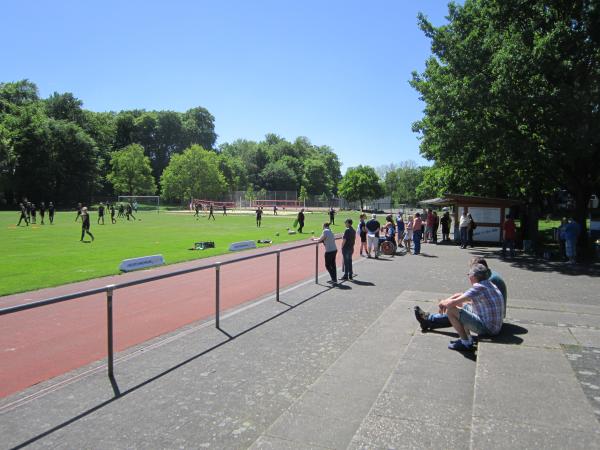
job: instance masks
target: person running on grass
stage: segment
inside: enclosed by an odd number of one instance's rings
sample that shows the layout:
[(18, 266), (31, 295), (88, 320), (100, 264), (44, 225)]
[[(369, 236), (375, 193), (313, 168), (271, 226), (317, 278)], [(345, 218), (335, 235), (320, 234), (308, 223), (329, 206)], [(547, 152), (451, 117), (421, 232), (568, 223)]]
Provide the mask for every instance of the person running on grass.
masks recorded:
[(41, 224), (44, 225), (44, 221), (46, 206), (44, 202), (42, 201), (40, 205), (40, 210)]
[(116, 223), (115, 214), (115, 210), (114, 205), (111, 205), (110, 207), (111, 223), (114, 224)]
[(82, 228), (81, 237), (80, 241), (83, 242), (84, 237), (86, 233), (90, 236), (92, 241), (94, 241), (94, 237), (92, 233), (90, 231), (90, 220), (88, 212), (87, 207), (82, 207), (81, 212), (82, 224)]
[(214, 208), (212, 203), (211, 202), (209, 209), (209, 214), (208, 219), (213, 218), (213, 220), (216, 220), (214, 214)]
[(27, 217), (27, 214), (25, 205), (22, 203), (20, 203), (20, 209), (21, 213), (17, 226), (20, 226), (22, 220), (23, 221), (24, 220), (26, 224), (26, 226), (29, 226), (29, 221)]
[(54, 220), (55, 208), (53, 202), (49, 202), (48, 209), (48, 215), (51, 226), (52, 225)]
[(30, 220), (32, 224), (36, 224), (36, 206), (33, 202), (31, 205), (31, 220)]
[(100, 224), (100, 220), (102, 220), (102, 225), (104, 225), (104, 218), (105, 208), (103, 203), (101, 202), (98, 208), (98, 216), (97, 223)]

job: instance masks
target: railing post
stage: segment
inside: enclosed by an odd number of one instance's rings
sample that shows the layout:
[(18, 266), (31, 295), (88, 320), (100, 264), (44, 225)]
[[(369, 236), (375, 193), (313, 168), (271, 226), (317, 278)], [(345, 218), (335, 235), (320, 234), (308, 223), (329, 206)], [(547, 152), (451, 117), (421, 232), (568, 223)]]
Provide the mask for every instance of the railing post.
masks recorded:
[(318, 269), (319, 263), (318, 265), (319, 251), (319, 243), (317, 242), (315, 246), (315, 283), (318, 284), (318, 273), (319, 267)]
[(114, 377), (114, 361), (113, 338), (113, 314), (112, 309), (113, 291), (114, 285), (109, 285), (106, 290), (107, 298), (107, 346), (108, 374), (109, 377)]
[(221, 262), (217, 262), (215, 266), (216, 283), (215, 286), (215, 320), (216, 328), (219, 329), (220, 327), (220, 266)]
[(276, 256), (276, 301), (279, 302), (280, 300), (280, 295), (279, 297), (280, 291), (280, 250), (278, 250)]

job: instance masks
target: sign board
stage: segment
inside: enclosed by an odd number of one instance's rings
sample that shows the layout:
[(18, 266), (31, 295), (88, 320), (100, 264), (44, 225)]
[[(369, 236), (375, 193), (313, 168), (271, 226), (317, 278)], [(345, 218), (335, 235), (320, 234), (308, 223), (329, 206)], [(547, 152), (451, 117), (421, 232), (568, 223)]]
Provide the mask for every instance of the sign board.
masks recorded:
[(229, 251), (238, 251), (242, 250), (249, 249), (257, 248), (256, 243), (255, 241), (251, 240), (247, 241), (242, 241), (230, 244)]
[(482, 223), (497, 224), (501, 223), (501, 208), (477, 207), (469, 207), (468, 213), (469, 212), (477, 224)]
[(473, 237), (474, 241), (487, 242), (501, 242), (501, 231), (500, 227), (494, 227), (480, 226), (478, 225), (473, 232)]
[(164, 264), (164, 259), (162, 255), (151, 255), (153, 256), (148, 256), (123, 260), (119, 266), (119, 270), (126, 272), (145, 268), (152, 267)]

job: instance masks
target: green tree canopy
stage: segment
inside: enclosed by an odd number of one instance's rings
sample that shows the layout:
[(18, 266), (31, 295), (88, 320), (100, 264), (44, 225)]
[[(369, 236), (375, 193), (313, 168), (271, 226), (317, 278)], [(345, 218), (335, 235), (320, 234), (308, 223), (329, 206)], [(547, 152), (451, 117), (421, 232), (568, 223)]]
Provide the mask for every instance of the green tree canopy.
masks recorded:
[(122, 194), (131, 195), (148, 194), (153, 195), (156, 191), (156, 185), (152, 176), (152, 172), (149, 158), (145, 156), (143, 147), (138, 144), (132, 144), (120, 150), (113, 152), (110, 159), (111, 170), (107, 176), (109, 182), (113, 185), (115, 192)]
[(435, 27), (421, 15), (419, 19), (421, 28), (432, 41), (433, 56), (427, 60), (425, 72), (413, 75), (412, 84), (426, 103), (424, 118), (414, 124), (414, 130), (422, 134), (421, 154), (436, 163), (436, 169), (445, 170), (445, 183), (454, 192), (484, 195), (516, 197), (528, 201), (533, 214), (543, 195), (558, 188), (565, 188), (574, 195), (577, 207), (576, 217), (583, 225), (589, 195), (600, 190), (600, 9), (597, 1), (581, 0), (566, 2), (536, 0), (525, 2), (518, 0), (465, 0), (464, 5), (449, 4), (448, 25)]
[(362, 210), (365, 200), (378, 198), (382, 196), (384, 192), (380, 184), (380, 179), (373, 167), (360, 165), (359, 166), (348, 169), (341, 181), (339, 187), (339, 195), (349, 201), (360, 201)]
[(418, 201), (425, 199), (424, 192), (418, 192), (418, 187), (423, 181), (427, 167), (419, 167), (412, 161), (405, 161), (398, 165), (394, 165), (384, 168), (378, 170), (385, 173), (384, 177), (384, 183), (385, 193), (390, 196), (394, 202), (402, 204), (416, 205)]
[(193, 145), (182, 153), (174, 155), (161, 177), (162, 195), (168, 200), (183, 201), (190, 198), (211, 199), (223, 194), (227, 189), (227, 181), (219, 169), (219, 159), (217, 153), (203, 149), (200, 145)]

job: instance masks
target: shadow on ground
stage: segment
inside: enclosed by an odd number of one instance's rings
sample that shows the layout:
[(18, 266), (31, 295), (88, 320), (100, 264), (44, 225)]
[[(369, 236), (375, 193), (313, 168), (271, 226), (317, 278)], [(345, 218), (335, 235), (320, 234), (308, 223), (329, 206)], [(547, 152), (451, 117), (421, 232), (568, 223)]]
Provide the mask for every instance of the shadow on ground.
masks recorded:
[(484, 257), (487, 260), (502, 260), (507, 262), (513, 267), (519, 269), (527, 270), (535, 272), (556, 272), (564, 275), (577, 276), (591, 276), (596, 277), (600, 276), (600, 263), (570, 265), (564, 262), (548, 260), (538, 257), (532, 255), (522, 254), (512, 259), (506, 259), (502, 258), (499, 249), (483, 249), (475, 248), (469, 250), (472, 255)]
[[(290, 304), (283, 302), (278, 302), (288, 308), (236, 334), (229, 334), (221, 325), (216, 328), (225, 336), (224, 340), (195, 355), (190, 357), (183, 361), (124, 391), (120, 390), (117, 380), (114, 376), (109, 376), (109, 381), (115, 396), (106, 400), (93, 407), (88, 409), (73, 417), (41, 433), (14, 447), (14, 449), (20, 449), (28, 446), (35, 442), (60, 430), (71, 424), (80, 420), (120, 399), (165, 376), (209, 353), (223, 346), (273, 320), (314, 299), (326, 292), (332, 289), (340, 288), (341, 285), (336, 286), (324, 286), (324, 289), (299, 302), (294, 304)], [(348, 286), (345, 286), (344, 289), (352, 289)]]

